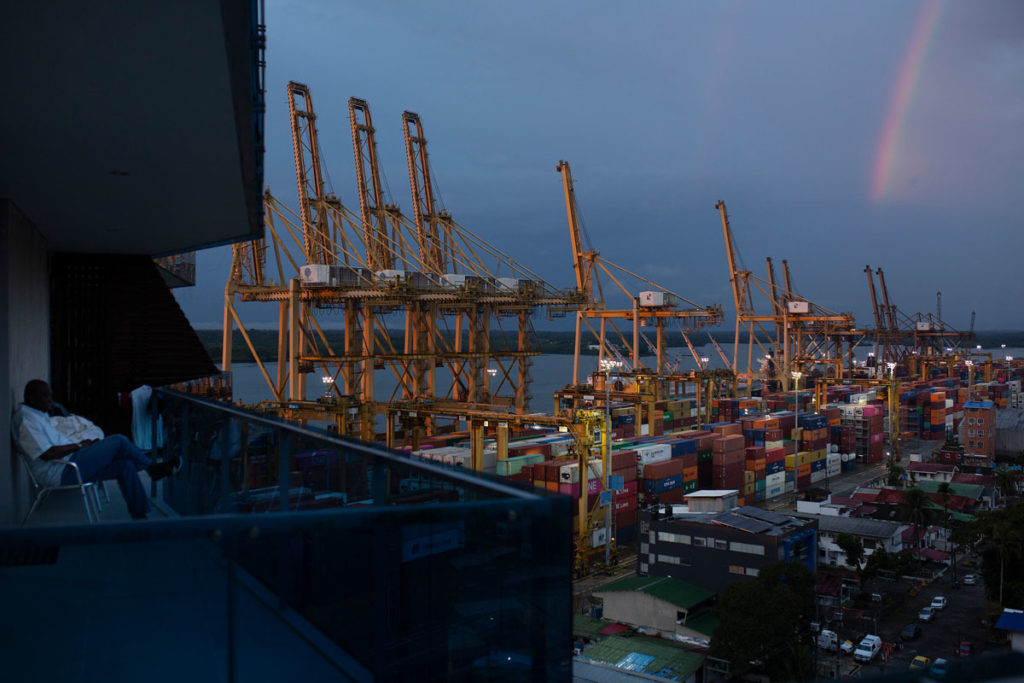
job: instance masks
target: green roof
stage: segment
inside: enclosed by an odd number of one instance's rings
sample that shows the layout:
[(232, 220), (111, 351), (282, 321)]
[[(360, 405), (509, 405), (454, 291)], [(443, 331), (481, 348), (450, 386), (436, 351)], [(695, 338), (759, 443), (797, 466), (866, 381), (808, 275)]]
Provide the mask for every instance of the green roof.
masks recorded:
[[(957, 495), (962, 496), (979, 501), (984, 491), (983, 485), (960, 483), (949, 483), (951, 495)], [(938, 488), (942, 482), (932, 481), (918, 481), (916, 487), (927, 493), (938, 493)]]
[(670, 669), (681, 680), (687, 679), (699, 669), (704, 659), (704, 654), (687, 651), (683, 645), (656, 638), (641, 636), (626, 637), (615, 635), (607, 638), (584, 651), (582, 656), (609, 663), (616, 664), (633, 652), (656, 657), (644, 670), (645, 674), (652, 674), (666, 668)]
[[(971, 522), (976, 520), (975, 516), (965, 513), (958, 512), (953, 510), (948, 510), (948, 514), (956, 521), (963, 522)], [(946, 509), (941, 505), (933, 501), (929, 501), (925, 507), (932, 510), (945, 511)]]
[(581, 636), (596, 639), (600, 638), (600, 631), (611, 623), (580, 614), (573, 614), (573, 636)]
[(643, 592), (682, 608), (689, 609), (698, 604), (714, 597), (714, 593), (689, 583), (680, 580), (667, 577), (646, 577), (632, 576), (604, 585), (593, 593), (637, 591)]
[(685, 627), (711, 637), (714, 631), (719, 626), (719, 620), (716, 613), (710, 610), (694, 618), (688, 618), (685, 624)]

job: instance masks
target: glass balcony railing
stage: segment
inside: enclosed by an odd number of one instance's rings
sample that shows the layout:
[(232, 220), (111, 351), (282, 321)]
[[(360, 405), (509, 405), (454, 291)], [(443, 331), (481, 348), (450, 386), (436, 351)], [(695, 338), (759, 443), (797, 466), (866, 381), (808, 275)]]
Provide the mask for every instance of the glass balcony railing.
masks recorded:
[[(36, 671), (53, 642), (38, 640), (60, 610), (62, 621), (85, 618), (91, 643), (105, 634), (129, 633), (129, 642), (147, 641), (137, 629), (152, 629), (146, 656), (160, 657), (161, 678), (194, 680), (195, 661), (205, 662), (216, 680), (569, 680), (571, 673), (570, 499), (539, 494), (466, 472), (174, 392), (157, 391), (153, 425), (161, 451), (182, 456), (185, 466), (162, 486), (161, 502), (181, 516), (167, 520), (93, 526), (0, 530), (5, 556), (29, 558), (14, 570), (19, 581), (0, 582), (0, 607), (6, 615), (20, 614), (13, 644), (27, 657), (22, 672)], [(118, 679), (133, 679), (109, 652), (72, 645), (67, 651), (80, 667), (94, 664)], [(160, 644), (188, 653), (168, 660)], [(68, 600), (82, 614), (67, 613)], [(72, 639), (85, 637), (68, 626)], [(85, 578), (66, 582), (63, 574)]]
[(162, 276), (169, 287), (173, 288), (187, 286), (194, 286), (196, 282), (196, 252), (192, 251), (164, 257), (155, 258), (154, 261), (159, 268)]

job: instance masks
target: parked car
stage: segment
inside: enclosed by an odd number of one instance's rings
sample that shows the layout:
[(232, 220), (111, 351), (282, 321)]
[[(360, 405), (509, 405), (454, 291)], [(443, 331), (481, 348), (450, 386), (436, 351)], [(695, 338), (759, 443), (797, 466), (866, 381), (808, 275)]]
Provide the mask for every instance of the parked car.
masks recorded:
[(900, 637), (905, 641), (915, 640), (920, 636), (922, 631), (920, 625), (913, 623), (905, 626), (900, 633)]
[(840, 649), (841, 653), (847, 655), (851, 654), (854, 650), (855, 646), (852, 640), (847, 639), (841, 644)]
[(817, 648), (833, 652), (837, 650), (839, 646), (838, 637), (835, 631), (824, 629), (819, 633), (817, 640)]
[(855, 650), (853, 656), (856, 661), (863, 662), (870, 662), (881, 649), (882, 642), (879, 636), (871, 634), (864, 637)]
[(930, 658), (920, 655), (914, 657), (909, 666), (909, 670), (923, 670), (927, 669), (931, 666), (932, 662)]
[(935, 615), (935, 611), (932, 607), (928, 606), (921, 609), (918, 614), (918, 619), (921, 621), (928, 622), (932, 620)]
[(948, 602), (947, 598), (943, 596), (936, 596), (932, 599), (930, 607), (935, 610), (943, 610), (947, 606)]
[(976, 585), (978, 579), (977, 575), (973, 574), (967, 574), (963, 576), (962, 581), (964, 585)]
[(943, 658), (936, 658), (929, 669), (929, 674), (933, 677), (940, 680), (945, 679), (949, 669), (949, 665), (947, 660)]

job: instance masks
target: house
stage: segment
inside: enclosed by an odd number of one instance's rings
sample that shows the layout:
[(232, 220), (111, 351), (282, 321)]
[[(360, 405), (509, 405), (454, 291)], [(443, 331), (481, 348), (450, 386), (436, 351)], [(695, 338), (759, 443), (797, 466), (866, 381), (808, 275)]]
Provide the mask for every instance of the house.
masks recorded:
[(923, 481), (946, 482), (951, 482), (953, 477), (960, 470), (956, 465), (943, 463), (921, 462), (911, 462), (907, 465), (906, 472), (912, 481), (923, 482)]
[(750, 506), (729, 508), (730, 491), (701, 491), (686, 497), (687, 505), (657, 506), (640, 511), (641, 535), (639, 539), (638, 572), (641, 576), (663, 576), (677, 578), (719, 593), (733, 580), (757, 576), (761, 566), (782, 561), (799, 561), (815, 572), (817, 535), (814, 522)]
[(1016, 652), (1020, 652), (1024, 653), (1024, 611), (1009, 608), (1005, 608), (994, 627), (1007, 631), (1010, 637), (1011, 645), (1011, 649)]
[(947, 509), (951, 512), (966, 514), (970, 514), (979, 509), (990, 509), (994, 494), (990, 488), (986, 497), (986, 490), (984, 486), (977, 484), (960, 483), (954, 482), (949, 483), (949, 495), (944, 495), (938, 491), (940, 483), (923, 481), (918, 483), (917, 487), (926, 493), (931, 501), (940, 509)]
[(709, 614), (717, 600), (716, 595), (710, 591), (684, 581), (667, 577), (645, 577), (633, 576), (624, 578), (603, 586), (592, 594), (603, 601), (603, 618), (637, 628), (642, 628), (672, 640), (686, 640), (708, 644), (711, 635), (693, 627), (693, 623), (704, 624), (697, 619)]
[(866, 518), (825, 515), (810, 515), (797, 511), (797, 516), (816, 521), (818, 532), (818, 562), (821, 567), (843, 567), (855, 569), (847, 560), (845, 553), (838, 545), (837, 539), (840, 534), (849, 534), (860, 540), (864, 548), (865, 557), (869, 556), (881, 547), (890, 553), (898, 553), (904, 548), (902, 532), (909, 527), (898, 522)]

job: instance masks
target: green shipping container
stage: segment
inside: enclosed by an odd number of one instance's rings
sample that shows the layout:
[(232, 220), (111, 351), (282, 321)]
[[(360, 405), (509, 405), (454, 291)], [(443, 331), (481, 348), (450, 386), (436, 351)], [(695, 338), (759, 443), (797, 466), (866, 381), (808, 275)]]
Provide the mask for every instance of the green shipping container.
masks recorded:
[(683, 480), (683, 493), (690, 493), (698, 490), (698, 480)]

